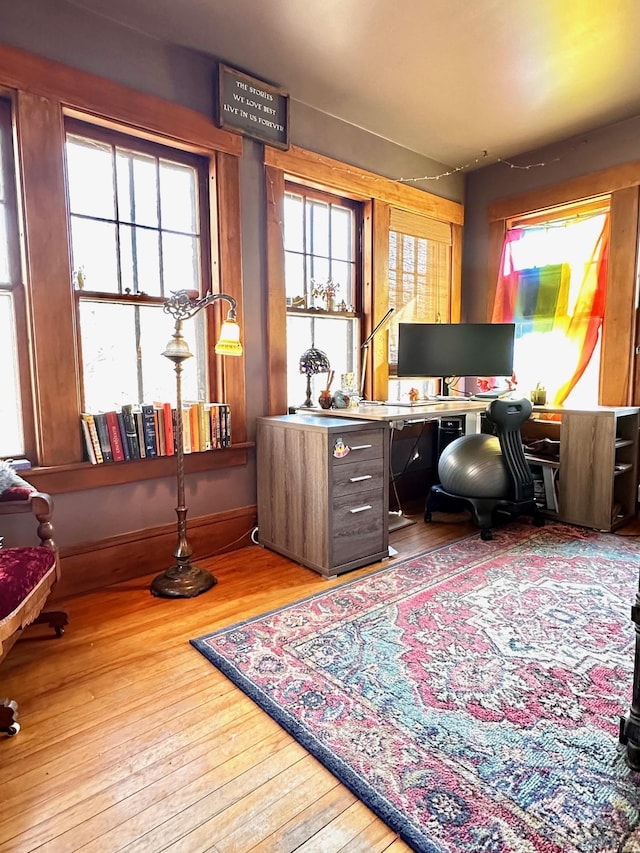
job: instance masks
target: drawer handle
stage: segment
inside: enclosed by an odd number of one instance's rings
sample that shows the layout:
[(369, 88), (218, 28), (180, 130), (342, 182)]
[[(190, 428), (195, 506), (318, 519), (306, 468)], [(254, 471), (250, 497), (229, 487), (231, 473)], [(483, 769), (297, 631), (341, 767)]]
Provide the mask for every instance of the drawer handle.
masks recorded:
[(361, 476), (353, 477), (349, 478), (349, 482), (355, 483), (356, 482), (364, 481), (372, 478), (372, 475), (363, 475)]
[(365, 444), (363, 445), (351, 446), (351, 450), (357, 450), (368, 449), (372, 448), (372, 444)]
[(353, 514), (372, 509), (372, 505), (364, 505), (362, 506), (353, 508), (348, 511), (352, 514)]

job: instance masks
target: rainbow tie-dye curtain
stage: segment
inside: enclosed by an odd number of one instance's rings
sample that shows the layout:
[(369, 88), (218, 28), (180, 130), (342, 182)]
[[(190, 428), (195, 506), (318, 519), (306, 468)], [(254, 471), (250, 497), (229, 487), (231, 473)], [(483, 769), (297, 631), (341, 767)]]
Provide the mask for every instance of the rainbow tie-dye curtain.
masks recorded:
[[(608, 255), (609, 216), (605, 215), (602, 229), (583, 271), (573, 270), (568, 262), (517, 270), (514, 261), (514, 248), (526, 233), (524, 228), (510, 229), (505, 237), (492, 317), (493, 322), (515, 322), (517, 339), (531, 333), (562, 333), (570, 346), (563, 350), (563, 361), (556, 364), (558, 381), (550, 402), (555, 405), (562, 405), (583, 374), (595, 349), (604, 314)], [(572, 276), (581, 275), (579, 289), (570, 306), (570, 289)], [(567, 352), (572, 353), (573, 362), (565, 356)]]

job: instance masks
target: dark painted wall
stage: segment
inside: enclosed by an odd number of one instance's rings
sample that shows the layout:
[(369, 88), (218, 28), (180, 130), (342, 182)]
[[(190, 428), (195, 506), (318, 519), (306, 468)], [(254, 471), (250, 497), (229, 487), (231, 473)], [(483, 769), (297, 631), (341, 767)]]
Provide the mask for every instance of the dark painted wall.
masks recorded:
[(512, 159), (512, 163), (531, 168), (514, 168), (501, 163), (470, 173), (467, 177), (465, 199), (465, 222), (463, 260), (463, 302), (466, 320), (483, 322), (486, 318), (488, 246), (488, 206), (493, 200), (553, 185), (569, 179), (589, 174), (613, 166), (640, 159), (640, 116), (562, 142), (558, 144), (524, 154)]

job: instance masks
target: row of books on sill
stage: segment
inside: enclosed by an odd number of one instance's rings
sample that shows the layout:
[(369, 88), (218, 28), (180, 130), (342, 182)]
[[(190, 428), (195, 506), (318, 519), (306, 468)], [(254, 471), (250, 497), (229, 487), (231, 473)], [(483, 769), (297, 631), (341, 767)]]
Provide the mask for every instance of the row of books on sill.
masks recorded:
[[(127, 404), (114, 411), (81, 414), (81, 423), (87, 460), (94, 464), (109, 462), (174, 455), (176, 451), (177, 411), (170, 403), (157, 403), (140, 405)], [(181, 414), (183, 439), (183, 449), (185, 453), (205, 451), (230, 446), (231, 442), (230, 406), (224, 403), (194, 402), (183, 402)]]

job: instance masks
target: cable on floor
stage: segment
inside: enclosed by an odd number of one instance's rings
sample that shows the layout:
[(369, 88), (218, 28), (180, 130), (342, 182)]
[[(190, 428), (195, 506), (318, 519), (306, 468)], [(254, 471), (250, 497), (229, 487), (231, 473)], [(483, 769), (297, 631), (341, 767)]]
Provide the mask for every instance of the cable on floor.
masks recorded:
[(200, 555), (196, 558), (199, 560), (203, 560), (217, 556), (227, 552), (230, 547), (241, 541), (248, 536), (253, 544), (259, 545), (256, 538), (259, 526), (255, 525), (235, 539), (223, 546), (218, 550)]

